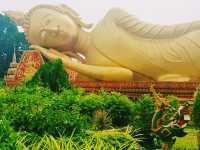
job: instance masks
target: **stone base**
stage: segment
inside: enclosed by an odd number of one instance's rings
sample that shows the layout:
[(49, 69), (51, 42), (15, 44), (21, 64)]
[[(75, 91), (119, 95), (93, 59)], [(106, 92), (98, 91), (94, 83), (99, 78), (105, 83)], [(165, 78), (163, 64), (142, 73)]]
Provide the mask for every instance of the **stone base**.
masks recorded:
[(132, 99), (135, 99), (143, 95), (144, 94), (151, 94), (150, 89), (150, 87), (153, 83), (157, 92), (163, 95), (163, 96), (172, 95), (179, 97), (182, 101), (192, 100), (197, 87), (198, 87), (199, 83), (200, 82), (98, 82), (78, 81), (74, 81), (73, 84), (77, 87), (81, 87), (85, 89), (90, 92), (96, 92), (102, 89), (106, 91), (116, 91), (126, 95)]

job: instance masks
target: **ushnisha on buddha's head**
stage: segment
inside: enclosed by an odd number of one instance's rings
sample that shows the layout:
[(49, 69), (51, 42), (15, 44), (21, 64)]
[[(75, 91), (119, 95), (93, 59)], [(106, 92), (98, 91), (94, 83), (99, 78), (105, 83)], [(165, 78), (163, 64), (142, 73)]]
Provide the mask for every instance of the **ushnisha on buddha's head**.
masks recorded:
[(60, 50), (66, 49), (70, 50), (74, 45), (75, 44), (78, 37), (79, 30), (82, 28), (88, 28), (91, 26), (89, 25), (84, 23), (76, 12), (70, 8), (65, 5), (54, 6), (52, 5), (40, 5), (31, 9), (25, 17), (24, 26), (25, 33), (26, 37), (30, 44), (38, 45), (49, 48), (54, 48)]

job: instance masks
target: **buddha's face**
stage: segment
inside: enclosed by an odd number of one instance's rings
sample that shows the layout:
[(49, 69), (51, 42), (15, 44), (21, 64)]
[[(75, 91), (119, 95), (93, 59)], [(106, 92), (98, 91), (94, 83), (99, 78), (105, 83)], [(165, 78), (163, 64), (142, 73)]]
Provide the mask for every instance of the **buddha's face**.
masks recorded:
[(70, 17), (55, 10), (44, 8), (40, 8), (42, 9), (36, 10), (31, 14), (30, 22), (29, 35), (29, 41), (31, 44), (35, 44), (46, 47), (51, 48), (55, 48), (60, 50), (69, 49), (75, 44), (77, 36), (78, 30), (78, 26)]

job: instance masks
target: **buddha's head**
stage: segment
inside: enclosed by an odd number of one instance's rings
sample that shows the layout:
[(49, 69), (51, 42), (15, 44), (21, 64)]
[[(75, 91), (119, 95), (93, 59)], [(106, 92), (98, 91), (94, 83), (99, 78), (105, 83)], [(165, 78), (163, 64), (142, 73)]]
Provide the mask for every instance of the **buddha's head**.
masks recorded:
[(49, 48), (55, 48), (60, 50), (64, 49), (68, 49), (70, 50), (74, 45), (78, 36), (79, 30), (81, 30), (81, 28), (89, 28), (89, 25), (86, 24), (82, 22), (80, 17), (79, 16), (76, 12), (65, 5), (56, 6), (50, 5), (40, 5), (31, 9), (25, 17), (24, 26), (25, 33), (26, 37), (30, 44), (40, 45), (41, 46)]

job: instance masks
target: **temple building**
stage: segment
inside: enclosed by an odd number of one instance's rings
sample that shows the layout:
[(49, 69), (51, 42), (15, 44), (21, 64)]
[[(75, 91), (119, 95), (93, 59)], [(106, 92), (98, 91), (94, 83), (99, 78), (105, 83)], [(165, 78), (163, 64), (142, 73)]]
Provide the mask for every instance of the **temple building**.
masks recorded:
[(15, 77), (18, 65), (16, 58), (16, 52), (14, 48), (13, 59), (12, 57), (12, 62), (11, 62), (6, 75), (5, 76), (5, 80), (7, 85), (7, 81), (15, 81), (16, 75)]
[(28, 80), (32, 78), (32, 77), (35, 73), (40, 67), (44, 62), (42, 57), (38, 51), (36, 51), (28, 50), (24, 51), (19, 63), (17, 63), (16, 58), (16, 53), (14, 49), (14, 51), (12, 61), (10, 64), (9, 68), (7, 72), (7, 73), (4, 78), (7, 86), (14, 86), (21, 83), (22, 82), (26, 80)]

